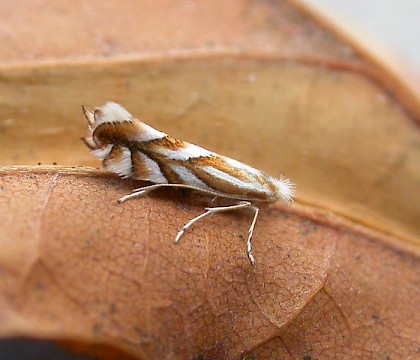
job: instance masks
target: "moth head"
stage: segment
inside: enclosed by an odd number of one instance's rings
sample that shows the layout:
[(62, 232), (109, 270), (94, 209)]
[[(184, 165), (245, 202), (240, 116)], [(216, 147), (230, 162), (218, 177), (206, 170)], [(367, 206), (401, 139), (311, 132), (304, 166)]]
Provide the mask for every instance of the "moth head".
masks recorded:
[(125, 109), (120, 105), (116, 103), (112, 102), (107, 102), (106, 104), (93, 110), (93, 111), (84, 105), (82, 105), (82, 109), (90, 132), (90, 136), (82, 138), (81, 139), (90, 149), (95, 150), (100, 148), (106, 145), (102, 143), (97, 139), (93, 135), (95, 131), (100, 125), (104, 124), (108, 124), (112, 125), (125, 122), (129, 122), (133, 121), (133, 116)]

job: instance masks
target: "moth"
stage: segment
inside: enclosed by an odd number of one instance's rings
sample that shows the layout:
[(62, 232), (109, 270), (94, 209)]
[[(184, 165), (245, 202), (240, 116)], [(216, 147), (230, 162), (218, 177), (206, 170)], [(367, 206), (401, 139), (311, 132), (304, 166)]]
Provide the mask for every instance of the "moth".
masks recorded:
[(259, 170), (238, 161), (175, 138), (155, 129), (134, 117), (125, 109), (117, 103), (109, 102), (93, 111), (82, 105), (91, 136), (82, 138), (94, 157), (101, 160), (105, 169), (122, 177), (146, 181), (154, 184), (133, 190), (133, 192), (119, 199), (120, 203), (146, 194), (159, 188), (168, 187), (196, 190), (211, 196), (236, 200), (235, 204), (227, 206), (206, 207), (204, 213), (190, 220), (178, 233), (175, 238), (176, 244), (193, 224), (211, 214), (247, 208), (253, 211), (254, 215), (248, 231), (247, 246), (247, 254), (251, 264), (256, 265), (252, 250), (252, 239), (259, 211), (255, 204), (262, 202), (274, 202), (280, 199), (286, 203), (291, 203), (294, 195), (294, 185), (284, 177), (277, 179)]

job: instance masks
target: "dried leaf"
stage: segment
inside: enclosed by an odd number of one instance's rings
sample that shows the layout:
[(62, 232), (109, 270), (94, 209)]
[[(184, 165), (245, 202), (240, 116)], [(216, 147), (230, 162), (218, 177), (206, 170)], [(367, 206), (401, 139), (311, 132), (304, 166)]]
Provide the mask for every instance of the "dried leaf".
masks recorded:
[(155, 195), (122, 204), (115, 201), (133, 186), (113, 178), (53, 171), (10, 170), (3, 172), (0, 181), (2, 192), (1, 208), (2, 218), (0, 273), (1, 294), (4, 301), (2, 309), (10, 319), (2, 324), (2, 331), (38, 338), (107, 343), (143, 358), (238, 358), (252, 350), (256, 358), (301, 358), (306, 354), (316, 357), (370, 357), (371, 353), (405, 358), (415, 355), (419, 339), (415, 330), (420, 321), (419, 312), (413, 312), (420, 297), (418, 279), (420, 272), (416, 258), (389, 248), (371, 231), (358, 231), (329, 217), (314, 218), (298, 206), (288, 210), (276, 205), (263, 208), (254, 241), (254, 253), (258, 263), (255, 269), (248, 262), (244, 242), (251, 214), (245, 212), (213, 217), (196, 225), (177, 245), (172, 242), (178, 228), (202, 210), (202, 205), (193, 195), (175, 191), (162, 191)]
[[(287, 209), (278, 204), (262, 207), (254, 239), (255, 270), (248, 263), (244, 241), (251, 216), (247, 211), (215, 215), (196, 224), (176, 246), (173, 242), (177, 230), (206, 206), (208, 200), (187, 192), (163, 190), (144, 198), (118, 205), (116, 200), (141, 184), (120, 180), (86, 168), (44, 167), (6, 167), (0, 170), (0, 338), (26, 338), (54, 340), (71, 348), (107, 359), (241, 359), (416, 358), (420, 349), (418, 304), (420, 300), (419, 267), (420, 160), (419, 97), (401, 79), (358, 46), (298, 6), (282, 1), (189, 2), (139, 1), (130, 5), (108, 0), (106, 7), (90, 2), (76, 8), (69, 2), (52, 3), (45, 0), (44, 12), (31, 11), (32, 2), (25, 1), (26, 12), (15, 12), (15, 2), (4, 1), (0, 6), (3, 30), (0, 35), (1, 46), (0, 81), (0, 164), (34, 164), (98, 165), (78, 139), (87, 133), (79, 103), (95, 106), (110, 100), (119, 101), (133, 113), (162, 131), (250, 164), (277, 176), (284, 174), (298, 184), (298, 203)], [(28, 46), (28, 28), (38, 34)], [(73, 37), (68, 37), (68, 28), (56, 24), (70, 24)]]

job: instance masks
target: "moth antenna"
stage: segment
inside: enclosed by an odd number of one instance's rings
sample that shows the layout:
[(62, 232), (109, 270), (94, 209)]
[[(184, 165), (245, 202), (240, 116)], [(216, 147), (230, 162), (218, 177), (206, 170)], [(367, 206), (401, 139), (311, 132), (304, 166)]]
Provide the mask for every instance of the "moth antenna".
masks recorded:
[(94, 112), (88, 108), (83, 104), (81, 105), (86, 121), (87, 119), (88, 125), (90, 130), (92, 130), (94, 122)]
[(98, 148), (97, 146), (91, 137), (87, 138), (81, 137), (80, 139), (88, 148), (92, 150), (96, 150)]

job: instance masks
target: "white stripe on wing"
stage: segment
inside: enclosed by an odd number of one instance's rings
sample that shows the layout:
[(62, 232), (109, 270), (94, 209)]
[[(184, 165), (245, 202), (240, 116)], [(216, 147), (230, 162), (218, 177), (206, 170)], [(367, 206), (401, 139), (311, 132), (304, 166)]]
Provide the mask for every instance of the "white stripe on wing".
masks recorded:
[(183, 166), (175, 165), (170, 165), (171, 169), (180, 177), (181, 181), (185, 184), (190, 185), (206, 190), (214, 191), (213, 189), (206, 185), (203, 181), (196, 177), (193, 173)]
[(216, 154), (200, 147), (192, 144), (188, 144), (185, 148), (181, 148), (177, 150), (172, 150), (161, 147), (154, 149), (154, 151), (172, 160), (185, 161), (194, 158), (204, 157), (208, 157), (216, 155)]

